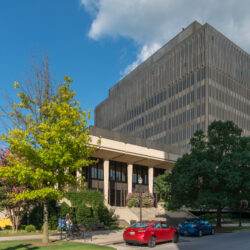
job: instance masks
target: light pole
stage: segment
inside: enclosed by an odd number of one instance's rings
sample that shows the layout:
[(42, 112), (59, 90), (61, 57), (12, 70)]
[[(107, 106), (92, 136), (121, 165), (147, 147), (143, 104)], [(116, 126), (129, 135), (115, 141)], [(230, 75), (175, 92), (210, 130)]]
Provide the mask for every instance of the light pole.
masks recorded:
[[(242, 205), (242, 203), (240, 200), (240, 214), (239, 223), (239, 227), (242, 227), (242, 213), (241, 209)], [(242, 192), (240, 189), (240, 199), (241, 197)]]
[(139, 188), (139, 195), (140, 209), (140, 223), (142, 220), (142, 198), (141, 185), (143, 181), (141, 176), (139, 174), (138, 178)]

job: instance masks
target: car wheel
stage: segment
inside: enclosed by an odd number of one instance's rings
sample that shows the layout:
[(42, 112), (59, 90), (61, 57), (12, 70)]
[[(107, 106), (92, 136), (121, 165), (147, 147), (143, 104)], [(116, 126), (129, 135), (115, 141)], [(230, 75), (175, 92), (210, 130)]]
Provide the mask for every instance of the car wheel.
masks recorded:
[(198, 235), (199, 237), (203, 236), (203, 234), (202, 230), (199, 230)]
[(127, 241), (125, 241), (126, 246), (127, 245), (129, 245), (131, 244)]
[(148, 244), (148, 246), (152, 248), (156, 246), (156, 237), (154, 236), (152, 236), (149, 241)]
[(211, 233), (211, 235), (214, 235), (215, 234), (215, 230), (216, 229), (212, 228)]
[(179, 235), (176, 233), (175, 233), (172, 241), (173, 243), (177, 243), (179, 239)]

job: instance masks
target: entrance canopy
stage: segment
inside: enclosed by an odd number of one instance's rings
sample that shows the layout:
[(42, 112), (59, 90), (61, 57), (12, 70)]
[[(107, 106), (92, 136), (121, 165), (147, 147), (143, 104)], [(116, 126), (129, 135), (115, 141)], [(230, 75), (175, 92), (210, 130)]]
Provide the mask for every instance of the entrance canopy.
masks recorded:
[(97, 148), (93, 156), (99, 158), (113, 160), (121, 162), (143, 165), (149, 167), (162, 168), (170, 170), (174, 165), (174, 164), (180, 155), (180, 153), (177, 149), (169, 148), (165, 145), (151, 141), (138, 138), (134, 138), (128, 135), (123, 134), (94, 127), (90, 127), (90, 133), (92, 140), (91, 144)]

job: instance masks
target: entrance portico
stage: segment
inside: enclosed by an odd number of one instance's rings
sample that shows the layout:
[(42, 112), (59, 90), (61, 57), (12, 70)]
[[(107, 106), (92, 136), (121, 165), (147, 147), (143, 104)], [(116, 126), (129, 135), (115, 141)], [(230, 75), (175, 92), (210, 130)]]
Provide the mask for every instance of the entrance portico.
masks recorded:
[[(103, 189), (105, 202), (111, 205), (122, 206), (126, 206), (126, 195), (138, 189), (138, 177), (141, 176), (143, 180), (142, 189), (150, 193), (154, 193), (154, 186), (153, 188), (154, 179), (158, 173), (162, 173), (166, 170), (171, 170), (179, 156), (180, 155), (172, 152), (167, 152), (165, 146), (154, 143), (153, 147), (149, 147), (145, 142), (147, 140), (137, 139), (135, 140), (127, 137), (123, 139), (121, 134), (97, 128), (89, 129), (92, 141), (91, 145), (97, 148), (93, 156), (94, 157), (101, 160), (97, 169), (95, 170), (90, 170), (89, 181), (92, 181), (91, 188)], [(94, 183), (92, 179), (96, 179)]]

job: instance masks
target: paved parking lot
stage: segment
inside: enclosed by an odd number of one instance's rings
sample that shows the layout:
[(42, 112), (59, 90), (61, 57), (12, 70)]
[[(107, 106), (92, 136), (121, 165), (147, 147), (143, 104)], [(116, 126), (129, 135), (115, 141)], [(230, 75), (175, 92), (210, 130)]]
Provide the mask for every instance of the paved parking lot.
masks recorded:
[[(220, 233), (213, 235), (204, 236), (200, 238), (196, 237), (187, 236), (181, 237), (179, 243), (175, 244), (170, 242), (166, 243), (157, 244), (157, 245), (154, 249), (161, 250), (165, 249), (170, 250), (250, 250), (250, 229), (245, 231), (230, 233)], [(123, 244), (111, 245), (118, 250), (123, 250), (127, 249), (140, 250), (153, 249), (146, 246), (146, 245), (141, 246), (129, 245)]]

